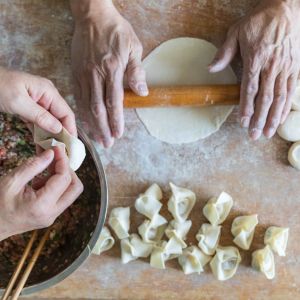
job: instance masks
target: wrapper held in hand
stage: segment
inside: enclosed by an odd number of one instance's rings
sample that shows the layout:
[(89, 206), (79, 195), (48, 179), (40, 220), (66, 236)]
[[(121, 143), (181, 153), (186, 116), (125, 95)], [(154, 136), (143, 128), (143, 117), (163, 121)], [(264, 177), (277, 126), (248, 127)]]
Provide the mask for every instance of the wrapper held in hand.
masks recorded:
[(34, 128), (34, 143), (38, 145), (45, 150), (50, 149), (55, 146), (62, 146), (65, 148), (67, 155), (69, 159), (70, 168), (75, 171), (80, 167), (84, 160), (86, 155), (85, 147), (83, 143), (76, 137), (71, 135), (64, 127), (61, 132), (57, 134), (54, 134), (46, 131), (35, 125)]

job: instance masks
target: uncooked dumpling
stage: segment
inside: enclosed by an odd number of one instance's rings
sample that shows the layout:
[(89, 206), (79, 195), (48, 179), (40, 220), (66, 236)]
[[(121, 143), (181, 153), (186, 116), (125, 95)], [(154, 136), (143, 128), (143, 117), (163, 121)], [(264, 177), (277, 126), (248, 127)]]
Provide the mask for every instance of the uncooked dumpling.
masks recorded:
[(298, 111), (300, 111), (300, 83), (299, 80), (294, 94), (292, 97), (292, 109)]
[(183, 240), (187, 239), (186, 238), (186, 236), (190, 229), (192, 225), (192, 222), (193, 221), (189, 220), (183, 222), (179, 222), (175, 220), (172, 220), (168, 225), (168, 226), (165, 231), (166, 236), (169, 238), (173, 237), (174, 235), (179, 238)]
[(257, 215), (252, 215), (248, 216), (242, 216), (235, 218), (232, 224), (231, 231), (232, 235), (233, 234), (234, 238), (233, 242), (241, 248), (245, 250), (247, 250), (250, 248), (254, 235), (255, 228), (258, 224), (258, 220)]
[(213, 255), (215, 252), (219, 242), (221, 233), (221, 226), (212, 225), (204, 222), (196, 235), (196, 239), (199, 241), (198, 245), (201, 250), (206, 254), (209, 255)]
[(288, 154), (288, 160), (292, 166), (298, 170), (300, 170), (300, 142), (296, 142), (298, 143), (294, 143), (291, 147)]
[[(236, 83), (236, 77), (230, 67), (219, 73), (209, 73), (207, 66), (215, 56), (217, 49), (214, 45), (204, 40), (193, 38), (177, 38), (165, 42), (150, 53), (143, 62), (143, 66), (147, 74), (147, 81), (150, 86), (195, 85), (204, 84), (231, 84)], [(217, 131), (221, 126), (233, 109), (233, 106), (216, 106), (203, 108), (187, 107), (176, 108), (172, 107), (158, 108), (149, 108), (137, 109), (138, 115), (151, 135), (163, 141), (174, 144), (187, 143), (193, 142), (206, 137)]]
[(268, 245), (264, 248), (259, 250), (254, 251), (252, 254), (252, 267), (258, 271), (262, 272), (267, 278), (268, 279), (273, 279), (275, 276), (275, 264), (273, 252), (272, 252), (270, 247)]
[(204, 267), (211, 259), (211, 257), (205, 254), (199, 249), (195, 246), (191, 246), (185, 249), (184, 248), (182, 255), (178, 256), (178, 261), (182, 268), (185, 274), (199, 273), (197, 274), (199, 274), (204, 271)]
[(291, 111), (283, 124), (279, 126), (277, 132), (281, 138), (288, 141), (295, 142), (300, 140), (300, 111)]
[(210, 261), (210, 265), (213, 273), (215, 277), (219, 280), (223, 281), (229, 279), (234, 276), (241, 261), (241, 257), (239, 251), (236, 247), (228, 246), (230, 247), (219, 247), (216, 249), (216, 253), (212, 260)]
[(212, 225), (218, 225), (224, 222), (227, 217), (229, 214), (233, 204), (233, 200), (231, 196), (228, 194), (224, 192), (223, 192), (216, 198), (211, 198), (204, 207), (203, 209), (203, 213), (204, 215), (209, 221)]
[(194, 206), (196, 201), (196, 197), (194, 193), (192, 191), (185, 188), (178, 187), (174, 184), (170, 183), (172, 194), (168, 202), (168, 209), (172, 215), (174, 219), (180, 223), (185, 221)]
[(70, 168), (75, 171), (80, 167), (86, 155), (85, 148), (84, 144), (76, 137), (70, 135), (68, 131), (64, 127), (61, 132), (57, 134), (50, 133), (35, 125), (34, 126), (34, 143), (38, 145), (45, 150), (50, 149), (55, 146), (62, 146), (66, 149), (66, 153), (69, 159)]
[(108, 223), (115, 233), (119, 239), (123, 239), (129, 237), (129, 233), (128, 233), (130, 225), (130, 207), (119, 207), (112, 209), (112, 210), (109, 217)]
[(99, 255), (103, 252), (108, 250), (112, 248), (115, 242), (115, 241), (111, 234), (109, 230), (106, 226), (104, 226), (96, 243), (92, 251), (93, 254)]
[(138, 231), (142, 238), (144, 242), (151, 243), (156, 243), (156, 242), (161, 240), (162, 237), (167, 226), (167, 220), (161, 216), (157, 214), (152, 220), (144, 220), (144, 222), (138, 227)]
[(286, 254), (285, 253), (287, 245), (289, 234), (289, 228), (278, 227), (276, 226), (270, 226), (266, 231), (264, 238), (264, 242), (267, 246), (268, 244), (272, 250), (280, 256), (285, 256)]

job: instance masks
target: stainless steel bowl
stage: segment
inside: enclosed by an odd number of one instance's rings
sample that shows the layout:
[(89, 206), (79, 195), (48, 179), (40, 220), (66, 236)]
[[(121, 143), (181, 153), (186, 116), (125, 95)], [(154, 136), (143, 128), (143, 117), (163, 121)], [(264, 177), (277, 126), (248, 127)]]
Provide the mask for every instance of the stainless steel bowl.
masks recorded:
[[(96, 243), (105, 221), (107, 209), (108, 197), (108, 192), (106, 178), (104, 170), (100, 159), (97, 153), (95, 148), (88, 137), (83, 131), (79, 129), (79, 136), (86, 146), (87, 150), (91, 155), (97, 171), (100, 184), (101, 193), (100, 198), (100, 210), (98, 211), (98, 215), (97, 224), (94, 230), (88, 243), (84, 249), (78, 257), (62, 271), (56, 275), (48, 279), (38, 283), (25, 287), (22, 292), (22, 295), (26, 295), (37, 292), (50, 287), (60, 282), (67, 277), (77, 269), (89, 256)], [(0, 288), (0, 296), (5, 291)]]

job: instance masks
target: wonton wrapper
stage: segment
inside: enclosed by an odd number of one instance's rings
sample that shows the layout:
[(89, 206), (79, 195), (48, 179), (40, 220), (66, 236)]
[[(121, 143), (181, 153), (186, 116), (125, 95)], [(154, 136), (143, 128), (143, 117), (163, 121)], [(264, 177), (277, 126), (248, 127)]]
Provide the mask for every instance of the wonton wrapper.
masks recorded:
[(275, 267), (274, 256), (272, 251), (270, 247), (268, 245), (263, 248), (264, 249), (257, 250), (252, 253), (252, 267), (258, 271), (262, 272), (267, 278), (268, 279), (273, 279), (275, 276)]
[(128, 237), (130, 238), (122, 239), (121, 242), (121, 259), (123, 264), (125, 264), (131, 261), (135, 260), (140, 257), (148, 257), (153, 249), (153, 245), (143, 242), (137, 234), (132, 234)]
[(199, 273), (197, 274), (199, 274), (204, 271), (204, 267), (211, 259), (211, 257), (205, 254), (199, 249), (195, 246), (191, 246), (185, 249), (184, 249), (182, 254), (178, 258), (178, 262), (181, 266), (185, 274)]
[(145, 193), (140, 195), (136, 200), (135, 203), (135, 207), (137, 211), (150, 219), (152, 219), (153, 218), (156, 213), (157, 215), (162, 206), (161, 202), (160, 201), (162, 198), (162, 192), (160, 188), (157, 184), (153, 184), (147, 189)]
[(55, 146), (62, 146), (66, 151), (66, 153), (69, 159), (69, 164), (71, 169), (75, 171), (80, 167), (86, 155), (85, 147), (83, 143), (76, 137), (71, 135), (64, 127), (61, 132), (57, 134), (50, 133), (35, 125), (34, 126), (34, 143), (38, 145), (45, 150), (50, 149)]
[(103, 252), (108, 250), (112, 248), (115, 242), (115, 241), (111, 234), (109, 230), (106, 226), (104, 226), (97, 241), (95, 246), (92, 251), (93, 254), (99, 255)]
[(247, 250), (250, 248), (254, 235), (255, 228), (258, 224), (258, 220), (257, 215), (251, 215), (249, 216), (243, 216), (235, 218), (232, 224), (231, 231), (234, 237), (234, 238), (233, 242), (241, 248), (245, 250)]
[(196, 239), (199, 241), (198, 245), (201, 250), (206, 254), (209, 255), (213, 255), (215, 252), (219, 242), (220, 238), (221, 230), (221, 226), (215, 226), (204, 222), (196, 235)]
[(216, 249), (216, 253), (215, 255), (210, 262), (210, 264), (212, 271), (214, 275), (218, 280), (223, 281), (229, 279), (234, 276), (241, 261), (241, 257), (239, 251), (236, 247), (231, 246), (227, 247), (220, 247), (220, 246)]
[(233, 204), (233, 200), (231, 196), (228, 194), (224, 192), (222, 192), (219, 196), (218, 198), (214, 198), (210, 199), (204, 207), (203, 209), (203, 213), (204, 215), (209, 221), (212, 225), (218, 225), (224, 222), (227, 217), (229, 214)]
[(194, 206), (196, 201), (196, 197), (194, 193), (190, 190), (183, 188), (175, 186), (173, 183), (170, 183), (171, 191), (172, 189), (172, 194), (168, 202), (168, 209), (171, 214), (176, 221), (181, 223), (185, 221)]
[(284, 256), (287, 254), (285, 253), (286, 249), (289, 235), (289, 228), (285, 228), (281, 227), (271, 226), (266, 231), (264, 238), (264, 242), (267, 246), (268, 244), (272, 250), (280, 256)]
[(115, 233), (119, 239), (123, 239), (129, 237), (129, 233), (128, 233), (130, 225), (130, 207), (119, 207), (112, 209), (109, 218), (108, 223)]

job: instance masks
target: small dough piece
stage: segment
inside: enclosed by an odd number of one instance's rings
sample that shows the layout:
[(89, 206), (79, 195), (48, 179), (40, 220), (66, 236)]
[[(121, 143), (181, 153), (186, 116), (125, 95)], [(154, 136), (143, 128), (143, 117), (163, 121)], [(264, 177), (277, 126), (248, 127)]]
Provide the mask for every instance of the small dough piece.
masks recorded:
[(123, 239), (129, 237), (129, 233), (128, 233), (130, 225), (130, 207), (119, 207), (112, 209), (112, 210), (109, 217), (108, 223), (113, 230), (119, 239)]
[(64, 127), (61, 132), (57, 134), (50, 133), (35, 125), (34, 126), (34, 143), (38, 145), (45, 150), (50, 149), (55, 146), (63, 146), (66, 150), (67, 155), (69, 159), (70, 168), (75, 171), (80, 167), (85, 158), (86, 154), (85, 147), (81, 140), (76, 137), (71, 135)]
[[(143, 66), (147, 74), (147, 82), (151, 87), (156, 86), (162, 86), (220, 84), (233, 84), (237, 82), (236, 76), (230, 67), (218, 73), (210, 73), (207, 67), (208, 63), (212, 61), (218, 49), (212, 44), (204, 40), (193, 38), (184, 37), (174, 39), (164, 42), (148, 55), (143, 62)], [(220, 128), (234, 107), (226, 105), (224, 106), (198, 107), (182, 107), (142, 108), (136, 110), (139, 117), (150, 134), (162, 141), (173, 144), (191, 143), (204, 138), (214, 133)], [(207, 101), (210, 102), (212, 98), (208, 97)]]
[(151, 243), (155, 243), (159, 241), (160, 241), (164, 234), (165, 230), (167, 226), (167, 220), (161, 216), (162, 215), (156, 214), (152, 220), (144, 220), (144, 222), (138, 227), (138, 231), (142, 238), (144, 242)]
[(169, 211), (172, 215), (175, 220), (180, 223), (184, 222), (187, 218), (195, 204), (196, 200), (196, 196), (195, 193), (188, 189), (184, 188), (178, 187), (172, 183), (170, 183), (171, 191), (172, 189), (172, 194), (168, 202), (168, 209)]
[(210, 264), (212, 271), (214, 275), (218, 280), (223, 281), (229, 279), (234, 276), (241, 261), (241, 257), (239, 251), (236, 247), (231, 246), (227, 247), (223, 247), (219, 246), (216, 250), (216, 254), (215, 255), (210, 262)]
[(201, 227), (196, 235), (196, 239), (199, 241), (198, 245), (199, 247), (205, 254), (210, 255), (214, 255), (214, 254), (219, 243), (221, 232), (221, 226), (217, 226), (206, 223), (203, 223)]
[(288, 160), (289, 162), (295, 169), (300, 170), (300, 142), (296, 142), (298, 143), (294, 143), (291, 147), (288, 154)]
[(131, 234), (129, 237), (121, 240), (121, 259), (123, 264), (125, 264), (131, 261), (135, 260), (140, 257), (147, 257), (150, 255), (154, 245), (143, 242), (137, 234)]
[(147, 189), (145, 193), (140, 195), (136, 200), (135, 203), (135, 207), (137, 211), (150, 219), (152, 219), (153, 218), (156, 213), (157, 215), (162, 206), (162, 205), (160, 201), (162, 198), (162, 192), (160, 188), (157, 184), (153, 184)]
[(167, 256), (165, 253), (165, 247), (167, 243), (166, 241), (161, 241), (161, 242), (154, 245), (152, 253), (151, 252), (150, 263), (151, 267), (157, 268), (160, 269), (165, 269), (165, 263)]
[(286, 120), (283, 124), (279, 126), (277, 132), (282, 139), (292, 142), (296, 142), (300, 140), (300, 111), (291, 111), (288, 116)]
[(294, 95), (292, 97), (292, 109), (298, 111), (300, 111), (300, 80), (299, 82), (298, 80), (297, 85)]
[(187, 239), (186, 238), (186, 236), (190, 229), (192, 225), (192, 221), (190, 220), (185, 221), (181, 223), (177, 222), (176, 220), (172, 220), (168, 225), (168, 226), (165, 231), (166, 236), (169, 238), (170, 238), (173, 236), (175, 236), (183, 240)]
[(256, 214), (255, 215), (243, 216), (238, 217), (234, 219), (233, 224), (232, 222), (231, 233), (233, 234), (234, 238), (233, 242), (241, 248), (247, 251), (250, 247), (254, 236), (255, 227), (257, 226), (258, 222), (258, 218)]
[(268, 245), (263, 248), (264, 249), (257, 250), (252, 253), (252, 267), (258, 271), (262, 272), (267, 278), (268, 279), (273, 279), (275, 276), (275, 265), (274, 256), (272, 251), (270, 247)]
[(203, 213), (204, 215), (209, 221), (212, 225), (218, 225), (224, 222), (227, 217), (228, 216), (233, 205), (233, 200), (231, 196), (225, 192), (223, 192), (218, 196), (220, 197), (210, 199), (204, 207), (203, 209)]
[(178, 262), (181, 266), (183, 270), (184, 274), (189, 275), (187, 274), (197, 273), (199, 274), (204, 271), (204, 267), (211, 259), (211, 257), (205, 254), (199, 249), (195, 246), (191, 246), (185, 249), (184, 249), (182, 254), (178, 258)]
[(115, 242), (115, 241), (111, 234), (109, 230), (106, 226), (104, 226), (96, 243), (92, 251), (93, 254), (100, 255), (101, 253), (106, 251), (112, 248)]
[(286, 250), (289, 234), (289, 228), (285, 228), (281, 227), (272, 226), (267, 229), (265, 233), (264, 240), (265, 245), (269, 245), (272, 250), (280, 256), (285, 256), (286, 254)]

